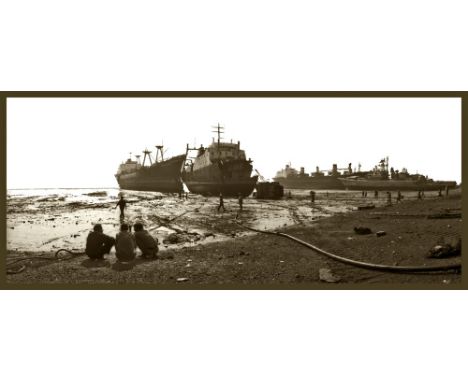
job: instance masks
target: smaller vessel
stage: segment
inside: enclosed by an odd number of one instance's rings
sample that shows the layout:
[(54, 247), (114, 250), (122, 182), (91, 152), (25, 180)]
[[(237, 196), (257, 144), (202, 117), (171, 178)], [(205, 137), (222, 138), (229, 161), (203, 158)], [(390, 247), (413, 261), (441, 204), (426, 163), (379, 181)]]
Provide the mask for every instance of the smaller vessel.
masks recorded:
[[(166, 192), (181, 192), (183, 188), (181, 180), (181, 169), (185, 159), (185, 155), (179, 155), (168, 159), (164, 159), (163, 145), (158, 145), (156, 155), (154, 159), (154, 164), (151, 155), (151, 151), (145, 150), (143, 152), (144, 156), (142, 165), (140, 162), (140, 155), (136, 155), (137, 160), (132, 160), (131, 153), (129, 159), (120, 165), (115, 176), (120, 188), (128, 190)], [(145, 162), (148, 157), (149, 165), (145, 166)]]
[[(205, 195), (218, 195), (221, 193), (225, 196), (237, 196), (240, 194), (245, 197), (251, 194), (259, 177), (251, 176), (252, 170), (252, 159), (246, 159), (245, 151), (240, 149), (240, 142), (234, 143), (221, 142), (222, 127), (218, 124), (216, 128), (217, 138), (216, 142), (213, 140), (212, 144), (206, 148), (202, 145), (198, 148), (190, 148), (187, 144), (186, 153), (186, 160), (182, 174), (182, 178), (190, 192)], [(193, 158), (189, 158), (189, 151), (195, 151), (197, 155)]]
[(395, 190), (405, 191), (412, 190), (416, 191), (421, 190), (438, 190), (456, 187), (456, 181), (436, 181), (420, 174), (410, 174), (405, 167), (401, 171), (395, 170), (392, 166), (389, 171), (389, 162), (387, 157), (379, 162), (373, 169), (364, 176), (351, 176), (344, 178), (339, 178), (345, 189), (354, 190)]
[(319, 189), (334, 190), (339, 190), (344, 189), (343, 183), (338, 178), (350, 176), (353, 174), (358, 175), (366, 174), (360, 171), (354, 173), (351, 167), (351, 163), (349, 163), (348, 168), (338, 168), (337, 164), (333, 164), (332, 169), (327, 171), (327, 175), (316, 166), (316, 171), (310, 174), (306, 173), (304, 167), (301, 167), (299, 171), (287, 164), (285, 168), (280, 170), (273, 179), (278, 182), (287, 189), (306, 189), (315, 190)]
[(256, 192), (254, 192), (254, 196), (258, 199), (281, 199), (284, 195), (284, 187), (277, 182), (269, 182), (261, 175), (257, 169), (254, 169), (258, 176), (258, 181), (255, 188)]
[(258, 182), (256, 186), (256, 195), (255, 195), (257, 199), (281, 199), (284, 195), (284, 187), (277, 182)]

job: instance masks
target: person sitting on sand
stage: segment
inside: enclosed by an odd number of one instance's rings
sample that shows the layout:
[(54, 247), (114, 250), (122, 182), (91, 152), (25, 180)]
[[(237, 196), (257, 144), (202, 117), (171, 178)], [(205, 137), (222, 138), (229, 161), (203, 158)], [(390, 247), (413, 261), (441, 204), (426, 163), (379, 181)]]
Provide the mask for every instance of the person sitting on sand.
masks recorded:
[(103, 260), (105, 254), (109, 254), (112, 247), (115, 243), (115, 239), (103, 233), (103, 229), (101, 224), (96, 224), (93, 229), (88, 235), (86, 243), (86, 247), (85, 252), (88, 257), (93, 260)]
[(135, 223), (133, 227), (135, 232), (134, 235), (138, 248), (142, 251), (141, 257), (147, 259), (156, 259), (158, 251), (158, 243), (157, 239), (153, 238), (147, 231), (143, 229), (143, 225), (140, 223)]
[(135, 253), (136, 245), (135, 238), (131, 232), (129, 232), (129, 228), (128, 224), (121, 224), (120, 232), (116, 236), (115, 246), (116, 248), (116, 256), (119, 262), (132, 262), (135, 258)]

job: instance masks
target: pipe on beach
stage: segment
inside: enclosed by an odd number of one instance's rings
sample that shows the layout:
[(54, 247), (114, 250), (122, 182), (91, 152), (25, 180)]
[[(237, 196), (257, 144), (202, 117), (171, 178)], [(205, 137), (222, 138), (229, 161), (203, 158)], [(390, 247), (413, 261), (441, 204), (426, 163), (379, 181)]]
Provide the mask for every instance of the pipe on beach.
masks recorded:
[(351, 259), (328, 252), (320, 248), (293, 236), (285, 233), (279, 232), (265, 231), (246, 226), (236, 219), (235, 222), (242, 227), (258, 233), (280, 236), (296, 242), (320, 254), (332, 259), (352, 266), (374, 270), (386, 272), (403, 273), (434, 272), (461, 271), (461, 263), (433, 266), (397, 266), (381, 264), (375, 264)]
[[(56, 251), (54, 257), (38, 256), (30, 256), (12, 260), (6, 264), (6, 274), (8, 275), (17, 274), (22, 272), (26, 269), (26, 265), (20, 262), (27, 261), (35, 260), (50, 261), (58, 261), (69, 260), (78, 256), (84, 255), (86, 252), (74, 252), (63, 248)], [(66, 252), (70, 255), (66, 257), (61, 257), (59, 254), (62, 252)]]

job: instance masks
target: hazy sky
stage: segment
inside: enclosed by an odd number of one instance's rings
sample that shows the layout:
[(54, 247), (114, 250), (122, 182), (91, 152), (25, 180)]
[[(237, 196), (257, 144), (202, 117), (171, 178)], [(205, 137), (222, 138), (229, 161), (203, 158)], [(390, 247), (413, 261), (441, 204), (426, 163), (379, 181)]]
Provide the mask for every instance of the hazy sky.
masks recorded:
[(287, 163), (297, 168), (303, 165), (308, 173), (314, 171), (316, 165), (325, 170), (331, 169), (333, 162), (344, 168), (351, 161), (356, 168), (359, 162), (363, 169), (369, 169), (385, 156), (389, 156), (391, 166), (398, 170), (405, 166), (411, 172), (418, 172), (438, 180), (461, 180), (461, 103), (459, 99), (425, 98), (259, 98), (171, 98), (96, 98), (7, 99), (7, 188), (57, 187), (118, 187), (114, 175), (119, 164), (128, 157), (128, 152), (139, 153), (146, 147), (154, 152), (154, 145), (164, 143), (168, 156), (184, 153), (186, 144), (209, 145), (214, 135), (211, 128), (219, 122), (225, 129), (225, 140), (241, 141), (241, 146), (253, 161), (253, 165), (263, 176), (270, 178)]

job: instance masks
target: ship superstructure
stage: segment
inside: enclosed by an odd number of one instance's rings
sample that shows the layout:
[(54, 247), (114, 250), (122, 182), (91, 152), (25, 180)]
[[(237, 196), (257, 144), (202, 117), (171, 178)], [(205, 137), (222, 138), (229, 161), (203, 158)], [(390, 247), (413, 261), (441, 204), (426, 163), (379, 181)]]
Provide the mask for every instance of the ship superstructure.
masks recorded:
[(338, 178), (342, 176), (349, 176), (354, 173), (351, 167), (351, 163), (350, 162), (347, 168), (338, 168), (337, 164), (333, 164), (332, 169), (326, 172), (322, 171), (317, 166), (315, 172), (309, 173), (305, 172), (305, 168), (301, 166), (299, 171), (292, 167), (289, 163), (282, 169), (277, 172), (274, 180), (278, 182), (287, 189), (308, 189), (312, 190), (316, 189), (339, 190), (344, 188), (343, 184)]
[(444, 187), (452, 188), (456, 187), (456, 181), (435, 181), (427, 176), (419, 174), (410, 174), (405, 167), (401, 171), (396, 170), (392, 167), (389, 168), (389, 158), (385, 157), (372, 170), (365, 175), (358, 175), (338, 179), (342, 182), (345, 189), (354, 190), (405, 190), (438, 190), (446, 188)]

